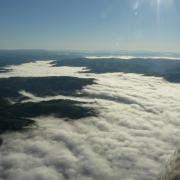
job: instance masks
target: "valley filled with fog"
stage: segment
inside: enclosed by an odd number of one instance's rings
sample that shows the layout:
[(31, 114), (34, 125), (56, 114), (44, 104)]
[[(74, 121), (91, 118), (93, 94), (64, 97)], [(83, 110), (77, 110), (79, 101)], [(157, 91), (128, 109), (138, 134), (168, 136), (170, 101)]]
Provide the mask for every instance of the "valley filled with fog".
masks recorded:
[[(32, 57), (28, 55), (14, 62), (12, 57), (7, 61), (1, 61), (0, 68), (0, 123), (1, 127), (0, 132), (0, 179), (5, 180), (12, 180), (16, 179), (21, 180), (32, 180), (36, 179), (49, 180), (117, 180), (121, 179), (126, 180), (147, 180), (158, 179), (175, 178), (178, 172), (172, 173), (176, 164), (172, 164), (172, 159), (178, 157), (178, 149), (180, 144), (180, 109), (179, 105), (180, 99), (180, 75), (179, 71), (180, 67), (180, 61), (176, 58), (158, 57), (154, 58), (146, 57), (121, 57), (117, 58), (113, 57), (96, 57), (72, 55), (54, 55), (50, 54), (44, 55), (35, 55)], [(0, 58), (2, 59), (6, 58), (3, 54)], [(174, 158), (175, 151), (177, 154)]]

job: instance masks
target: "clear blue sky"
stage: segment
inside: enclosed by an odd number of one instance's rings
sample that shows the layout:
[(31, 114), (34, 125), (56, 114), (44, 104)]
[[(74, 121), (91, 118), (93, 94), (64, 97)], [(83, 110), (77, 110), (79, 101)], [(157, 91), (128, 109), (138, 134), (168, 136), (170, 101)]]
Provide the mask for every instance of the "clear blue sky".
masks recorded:
[(116, 49), (131, 50), (145, 50), (168, 51), (180, 51), (180, 0), (0, 0), (0, 49), (46, 49), (63, 50), (67, 49), (82, 50), (112, 50)]

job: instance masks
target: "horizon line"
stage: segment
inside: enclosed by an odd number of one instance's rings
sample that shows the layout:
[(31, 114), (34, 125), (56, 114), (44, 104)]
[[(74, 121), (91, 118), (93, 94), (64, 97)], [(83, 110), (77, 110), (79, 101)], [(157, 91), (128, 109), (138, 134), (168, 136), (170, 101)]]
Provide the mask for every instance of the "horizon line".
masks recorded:
[(177, 54), (175, 53), (179, 54), (180, 53), (180, 49), (179, 51), (177, 50), (172, 51), (170, 50), (164, 50), (160, 51), (156, 50), (148, 50), (144, 49), (140, 50), (134, 50), (118, 49), (105, 49), (100, 50), (94, 49), (95, 50), (91, 49), (92, 50), (88, 49), (54, 49), (38, 48), (0, 48), (0, 51), (43, 51), (60, 52), (93, 52), (91, 53), (96, 52), (107, 52), (105, 53), (110, 52), (108, 53), (115, 52), (135, 52), (133, 53), (137, 52), (152, 53), (170, 53)]

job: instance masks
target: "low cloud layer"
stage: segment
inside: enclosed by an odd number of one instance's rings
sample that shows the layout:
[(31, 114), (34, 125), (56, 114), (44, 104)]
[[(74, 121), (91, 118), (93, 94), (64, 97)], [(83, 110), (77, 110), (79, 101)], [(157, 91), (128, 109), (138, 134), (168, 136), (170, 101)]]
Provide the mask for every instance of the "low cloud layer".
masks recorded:
[[(180, 84), (176, 84), (170, 83), (160, 78), (135, 74), (111, 73), (97, 75), (93, 74), (88, 75), (96, 79), (97, 84), (87, 86), (82, 90), (86, 96), (80, 98), (92, 103), (88, 105), (93, 107), (99, 112), (98, 117), (90, 117), (82, 119), (78, 121), (66, 122), (61, 118), (47, 117), (42, 117), (36, 118), (37, 125), (27, 131), (8, 134), (3, 135), (4, 142), (0, 149), (0, 171), (1, 179), (5, 179), (12, 180), (16, 179), (21, 180), (62, 180), (117, 180), (121, 179), (126, 180), (150, 180), (158, 178), (168, 162), (175, 150), (179, 145), (180, 127), (180, 112), (179, 108), (180, 96)], [(34, 101), (41, 101), (41, 98), (36, 97), (26, 92), (22, 92)], [(56, 96), (55, 98), (63, 98), (63, 96)], [(52, 99), (54, 97), (46, 97)]]
[(45, 61), (37, 61), (28, 63), (24, 63), (20, 65), (10, 65), (5, 67), (4, 70), (8, 70), (8, 72), (1, 73), (0, 76), (1, 74), (0, 78), (17, 77), (39, 77), (56, 76), (69, 76), (80, 77), (81, 74), (77, 72), (83, 72), (84, 70), (84, 68), (78, 67), (67, 67), (69, 66), (57, 67), (53, 66), (53, 60), (47, 60)]
[(152, 56), (154, 57), (150, 56), (88, 56), (85, 58), (94, 60), (103, 59), (114, 59), (112, 58), (119, 59), (125, 59), (123, 60), (134, 59), (138, 58), (145, 59), (150, 59), (148, 58), (153, 59), (157, 59), (172, 60), (180, 60), (180, 58), (176, 57), (161, 56)]

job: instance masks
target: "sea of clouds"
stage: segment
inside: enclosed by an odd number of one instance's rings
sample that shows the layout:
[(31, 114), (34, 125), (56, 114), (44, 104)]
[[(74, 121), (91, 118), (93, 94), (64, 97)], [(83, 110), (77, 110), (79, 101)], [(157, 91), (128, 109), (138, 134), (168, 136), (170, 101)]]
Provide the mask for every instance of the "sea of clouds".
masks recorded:
[(108, 56), (86, 56), (87, 59), (97, 60), (100, 59), (118, 59), (129, 60), (138, 58), (143, 59), (156, 59), (171, 60), (180, 60), (180, 58), (178, 57), (162, 56), (122, 56), (116, 55), (118, 56), (112, 55)]
[(80, 77), (81, 74), (78, 72), (84, 72), (86, 68), (82, 67), (67, 67), (69, 66), (57, 67), (53, 65), (54, 61), (52, 60), (47, 60), (45, 61), (38, 61), (27, 63), (26, 63), (19, 65), (10, 65), (5, 67), (4, 69), (10, 71), (7, 73), (2, 73), (0, 74), (0, 78), (19, 77), (39, 77), (56, 76), (67, 76)]
[[(96, 78), (96, 84), (87, 86), (83, 89), (83, 93), (88, 95), (80, 99), (91, 103), (87, 105), (95, 108), (98, 112), (98, 117), (90, 117), (74, 121), (64, 121), (63, 118), (45, 117), (41, 117), (35, 118), (37, 124), (26, 131), (7, 134), (3, 135), (4, 142), (0, 149), (0, 180), (94, 180), (149, 180), (158, 179), (169, 162), (173, 154), (180, 144), (180, 110), (179, 106), (180, 98), (180, 84), (169, 83), (162, 78), (154, 77), (148, 77), (138, 74), (111, 73), (101, 74), (94, 74), (78, 73), (80, 69), (72, 68), (70, 75), (75, 74), (81, 77), (91, 77)], [(54, 68), (59, 76), (66, 75), (63, 71), (63, 67), (53, 67), (46, 62), (30, 63), (11, 67), (12, 72), (6, 72), (6, 77), (17, 76), (26, 76), (29, 71), (35, 76), (55, 75), (52, 73)], [(29, 92), (21, 91), (24, 96), (28, 96), (33, 101), (40, 101), (43, 99), (30, 94)], [(64, 99), (64, 95), (54, 97), (46, 97), (42, 100), (47, 100), (55, 98)], [(45, 70), (37, 71), (37, 66), (46, 69), (46, 74)], [(24, 68), (31, 66), (31, 72)], [(71, 99), (76, 97), (65, 97)], [(23, 68), (23, 72), (19, 71)]]

